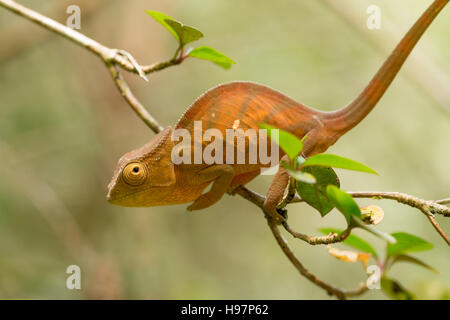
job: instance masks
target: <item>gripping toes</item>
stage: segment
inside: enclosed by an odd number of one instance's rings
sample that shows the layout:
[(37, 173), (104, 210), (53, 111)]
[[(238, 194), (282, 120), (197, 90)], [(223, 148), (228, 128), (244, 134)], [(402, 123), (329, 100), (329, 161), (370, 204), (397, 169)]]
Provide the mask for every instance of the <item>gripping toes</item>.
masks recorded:
[[(266, 214), (277, 224), (282, 223), (285, 219), (278, 211), (277, 206), (283, 198), (286, 189), (289, 183), (289, 175), (283, 166), (279, 165), (279, 169), (272, 182), (267, 193), (265, 201), (263, 206)], [(288, 161), (287, 155), (282, 158), (283, 161)]]
[(210, 194), (210, 192), (203, 194), (198, 198), (189, 206), (187, 208), (188, 211), (200, 210), (209, 207), (218, 201), (219, 201), (222, 196), (222, 195), (219, 196)]

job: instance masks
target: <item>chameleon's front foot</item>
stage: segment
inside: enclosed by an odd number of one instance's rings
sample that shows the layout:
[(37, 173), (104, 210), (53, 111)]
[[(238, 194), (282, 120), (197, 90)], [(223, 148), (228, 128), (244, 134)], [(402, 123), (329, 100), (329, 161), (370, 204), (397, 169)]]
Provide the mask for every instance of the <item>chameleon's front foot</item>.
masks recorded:
[(196, 210), (200, 210), (211, 206), (220, 200), (230, 185), (234, 176), (234, 170), (232, 166), (228, 165), (214, 165), (200, 171), (198, 174), (199, 182), (204, 182), (213, 181), (211, 188), (207, 193), (203, 194), (192, 203), (187, 209), (187, 210), (191, 211)]
[(220, 200), (220, 198), (216, 199), (212, 199), (210, 198), (210, 194), (207, 193), (202, 195), (198, 198), (189, 206), (187, 208), (188, 211), (191, 211), (204, 209), (211, 206), (215, 203)]

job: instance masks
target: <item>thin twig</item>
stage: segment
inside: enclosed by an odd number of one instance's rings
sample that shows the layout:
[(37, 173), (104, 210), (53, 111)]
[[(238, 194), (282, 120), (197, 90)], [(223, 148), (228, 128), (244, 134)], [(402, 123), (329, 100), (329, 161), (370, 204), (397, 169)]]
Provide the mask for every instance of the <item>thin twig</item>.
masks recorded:
[(137, 70), (138, 75), (144, 80), (147, 82), (149, 81), (144, 72), (142, 66), (140, 66), (136, 60), (130, 53), (125, 50), (117, 50), (117, 53), (120, 54), (128, 59), (133, 66), (135, 70)]
[(351, 228), (347, 228), (344, 232), (340, 233), (331, 233), (325, 236), (309, 236), (305, 234), (300, 233), (292, 229), (285, 220), (282, 224), (286, 231), (294, 237), (304, 241), (311, 245), (319, 245), (336, 243), (344, 241), (351, 233)]
[[(125, 57), (118, 52), (118, 50), (107, 47), (81, 33), (66, 26), (37, 12), (19, 4), (11, 0), (0, 0), (0, 5), (9, 10), (45, 28), (48, 30), (58, 34), (79, 45), (87, 49), (98, 56), (105, 61), (111, 61), (120, 66), (127, 71), (139, 74), (139, 72), (126, 56)], [(146, 73), (150, 73), (181, 63), (176, 59), (169, 60), (171, 61), (146, 66), (142, 66), (142, 70)]]
[(427, 217), (428, 219), (435, 229), (446, 242), (450, 247), (450, 239), (442, 228), (438, 223), (433, 215), (427, 215)]
[[(280, 232), (279, 228), (268, 219), (268, 225), (278, 244), (287, 257), (299, 272), (302, 275), (315, 284), (324, 289), (331, 295), (335, 295), (339, 299), (346, 299), (346, 296), (354, 296), (359, 295), (368, 290), (367, 286), (365, 284), (361, 284), (357, 289), (351, 290), (340, 289), (322, 280), (305, 268), (290, 248), (287, 241), (284, 238)], [(251, 202), (263, 210), (264, 196), (257, 193), (242, 186), (235, 190), (234, 194), (238, 194), (245, 199)], [(345, 239), (346, 236), (347, 230), (341, 235)]]
[[(369, 191), (367, 192), (348, 192), (355, 198), (361, 198), (384, 199), (394, 200), (398, 202), (420, 210), (427, 218), (435, 229), (449, 246), (450, 244), (450, 239), (439, 225), (434, 216), (436, 214), (442, 215), (446, 217), (450, 217), (450, 208), (440, 203), (446, 203), (447, 199), (436, 201), (426, 200), (413, 196), (404, 193), (396, 192), (387, 192)], [(299, 196), (293, 199), (292, 203), (299, 202), (304, 202)]]
[(123, 50), (114, 49), (107, 47), (75, 30), (74, 30), (39, 13), (21, 5), (11, 0), (0, 0), (0, 6), (5, 8), (43, 27), (48, 30), (57, 34), (87, 49), (102, 59), (107, 65), (122, 95), (128, 103), (143, 121), (155, 132), (159, 132), (162, 128), (152, 116), (145, 109), (142, 105), (132, 94), (128, 86), (118, 74), (112, 72), (116, 65), (118, 65), (127, 71), (135, 73), (139, 75), (145, 79), (145, 75), (154, 72), (182, 63), (187, 57), (183, 56), (169, 60), (171, 61), (157, 63), (145, 66), (140, 66), (132, 56), (132, 55)]
[(142, 105), (139, 101), (134, 95), (124, 79), (122, 77), (120, 73), (115, 64), (111, 63), (107, 63), (107, 67), (119, 91), (126, 101), (139, 117), (156, 133), (158, 133), (164, 129)]
[(347, 290), (338, 288), (322, 280), (312, 273), (306, 268), (303, 265), (295, 255), (288, 245), (287, 241), (283, 237), (277, 225), (269, 221), (269, 227), (276, 240), (280, 247), (287, 257), (299, 272), (299, 273), (318, 286), (322, 288), (327, 291), (329, 295), (334, 295), (340, 300), (346, 299), (347, 295), (352, 296), (359, 295), (363, 293), (368, 289), (365, 284), (361, 284), (359, 288), (352, 290), (347, 291)]
[(435, 201), (435, 203), (442, 204), (442, 205), (449, 204), (450, 204), (450, 198), (446, 198), (444, 199), (443, 199)]
[[(2, 46), (2, 50), (0, 50), (0, 64), (4, 63), (9, 59), (16, 56), (26, 49), (28, 49), (41, 44), (49, 39), (51, 34), (43, 30), (39, 30), (31, 33), (29, 27), (22, 24), (10, 25), (2, 31), (0, 37), (3, 43), (7, 43), (7, 46)], [(83, 9), (83, 22), (85, 23), (103, 7), (109, 3), (101, 0), (78, 0), (76, 4)], [(44, 9), (52, 15), (56, 15), (62, 12), (65, 12), (70, 5), (74, 4), (74, 0), (67, 0), (61, 1), (48, 2)]]
[(438, 233), (444, 240), (450, 247), (450, 239), (435, 219), (434, 215), (438, 214), (442, 215), (446, 217), (450, 217), (450, 208), (443, 205), (434, 201), (421, 199), (404, 193), (394, 192), (352, 192), (352, 196), (356, 198), (368, 198), (366, 197), (381, 199), (387, 199), (394, 200), (400, 203), (419, 209), (427, 218)]
[(256, 205), (257, 206), (262, 210), (264, 210), (264, 203), (265, 197), (257, 193), (242, 186), (236, 189), (233, 194), (237, 194)]
[(426, 214), (439, 214), (450, 218), (450, 208), (447, 207), (435, 201), (430, 200), (426, 200), (413, 196), (404, 193), (396, 192), (350, 192), (351, 195), (356, 198), (368, 198), (387, 199), (394, 200), (400, 203), (405, 204), (409, 206), (414, 207), (420, 210)]

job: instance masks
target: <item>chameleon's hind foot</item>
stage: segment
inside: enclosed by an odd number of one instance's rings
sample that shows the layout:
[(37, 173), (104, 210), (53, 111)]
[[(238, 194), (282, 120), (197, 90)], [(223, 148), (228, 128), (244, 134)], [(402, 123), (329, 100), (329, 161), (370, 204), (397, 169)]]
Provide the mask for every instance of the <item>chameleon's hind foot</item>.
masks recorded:
[(287, 210), (285, 209), (278, 209), (278, 207), (275, 211), (271, 210), (265, 210), (266, 216), (267, 219), (268, 217), (269, 222), (276, 223), (274, 224), (279, 225), (286, 221), (287, 217)]
[[(287, 214), (286, 216), (287, 211), (284, 209), (277, 208), (277, 206), (282, 200), (286, 189), (289, 183), (289, 175), (284, 167), (280, 166), (270, 186), (265, 199), (263, 207), (266, 215), (270, 220), (276, 224), (281, 224), (286, 220)], [(286, 155), (280, 160), (285, 161), (289, 161)]]
[(279, 215), (285, 220), (287, 220), (287, 213), (288, 213), (287, 209), (283, 208), (277, 208), (276, 210)]

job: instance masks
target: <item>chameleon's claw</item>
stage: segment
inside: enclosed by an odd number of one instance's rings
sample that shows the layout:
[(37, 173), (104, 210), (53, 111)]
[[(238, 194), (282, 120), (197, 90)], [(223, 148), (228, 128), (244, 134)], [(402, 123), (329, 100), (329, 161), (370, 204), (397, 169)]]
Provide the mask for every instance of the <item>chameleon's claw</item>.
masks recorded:
[(287, 217), (287, 210), (283, 208), (275, 208), (275, 210), (265, 210), (266, 216), (267, 219), (271, 222), (277, 224), (275, 225), (279, 225), (286, 221)]
[(276, 208), (277, 213), (282, 216), (285, 221), (287, 218), (287, 216), (288, 210), (284, 208)]

